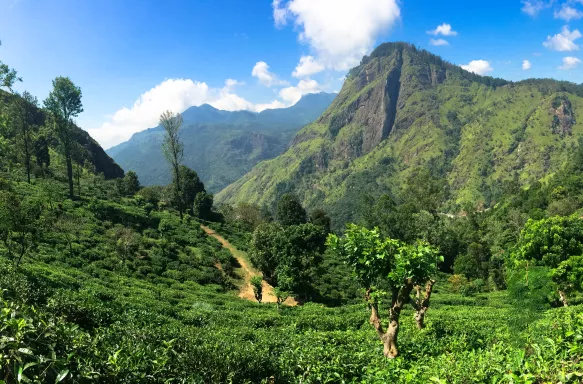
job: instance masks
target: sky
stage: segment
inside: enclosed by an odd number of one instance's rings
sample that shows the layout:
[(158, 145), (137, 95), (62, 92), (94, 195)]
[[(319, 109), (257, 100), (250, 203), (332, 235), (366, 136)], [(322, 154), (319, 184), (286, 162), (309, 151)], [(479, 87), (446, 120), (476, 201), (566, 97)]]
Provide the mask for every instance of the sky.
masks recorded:
[(257, 111), (291, 106), (307, 93), (339, 91), (348, 70), (356, 65), (380, 43), (390, 41), (410, 42), (470, 71), (515, 81), (531, 78), (552, 78), (583, 83), (583, 0), (490, 0), (486, 2), (459, 0), (112, 0), (87, 1), (71, 0), (0, 0), (0, 60), (18, 71), (23, 80), (14, 89), (19, 92), (26, 90), (42, 100), (49, 94), (54, 77), (67, 76), (82, 89), (84, 112), (77, 117), (77, 123), (106, 148), (127, 140), (136, 132), (156, 126), (160, 113), (166, 110), (181, 112), (192, 106), (208, 103), (220, 109)]

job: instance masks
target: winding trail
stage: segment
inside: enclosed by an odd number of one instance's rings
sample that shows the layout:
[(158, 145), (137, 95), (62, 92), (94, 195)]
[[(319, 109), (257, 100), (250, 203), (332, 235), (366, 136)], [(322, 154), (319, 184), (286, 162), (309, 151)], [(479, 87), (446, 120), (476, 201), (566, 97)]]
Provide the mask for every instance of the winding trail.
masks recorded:
[[(261, 276), (261, 273), (255, 270), (247, 259), (246, 254), (235, 247), (224, 238), (213, 230), (205, 225), (201, 224), (201, 228), (205, 231), (207, 235), (213, 237), (221, 243), (224, 248), (228, 249), (240, 265), (244, 283), (240, 288), (239, 297), (251, 301), (255, 301), (255, 298), (252, 286), (250, 282), (251, 278), (255, 276)], [(262, 302), (275, 303), (277, 302), (274, 292), (273, 287), (265, 281), (263, 281), (263, 287)], [(283, 303), (290, 306), (297, 306), (297, 302), (291, 297)]]

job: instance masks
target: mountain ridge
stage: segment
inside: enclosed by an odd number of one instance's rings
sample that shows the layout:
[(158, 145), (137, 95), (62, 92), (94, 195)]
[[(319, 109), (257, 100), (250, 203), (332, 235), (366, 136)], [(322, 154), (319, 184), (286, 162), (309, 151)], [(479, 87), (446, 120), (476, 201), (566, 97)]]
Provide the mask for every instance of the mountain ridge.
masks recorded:
[[(185, 145), (185, 164), (198, 172), (201, 178), (210, 191), (217, 192), (240, 177), (259, 161), (275, 157), (286, 149), (297, 130), (316, 119), (326, 108), (336, 95), (322, 92), (314, 94), (305, 95), (293, 107), (267, 110), (258, 113), (239, 111), (232, 112), (219, 110), (207, 104), (190, 108), (183, 112), (184, 125), (180, 133)], [(131, 139), (107, 150), (107, 153), (126, 169), (135, 171), (144, 185), (163, 184), (170, 182), (170, 177), (161, 150), (163, 131), (162, 127), (155, 127), (134, 134)]]
[[(289, 149), (278, 157), (259, 164), (242, 178), (216, 195), (219, 202), (230, 203), (244, 201), (272, 207), (282, 193), (293, 192), (310, 208), (320, 207), (328, 210), (341, 222), (352, 220), (356, 196), (365, 192), (375, 195), (386, 193), (397, 196), (404, 179), (417, 167), (429, 167), (434, 175), (446, 178), (452, 194), (447, 208), (454, 210), (465, 204), (492, 204), (500, 193), (501, 183), (517, 178), (525, 186), (559, 169), (571, 148), (577, 145), (576, 137), (583, 137), (583, 125), (574, 118), (579, 111), (583, 112), (583, 87), (573, 83), (542, 79), (516, 82), (476, 75), (445, 61), (437, 56), (406, 43), (384, 43), (363, 59), (360, 65), (351, 70), (340, 93), (321, 117), (298, 132)], [(563, 135), (555, 129), (560, 125)]]

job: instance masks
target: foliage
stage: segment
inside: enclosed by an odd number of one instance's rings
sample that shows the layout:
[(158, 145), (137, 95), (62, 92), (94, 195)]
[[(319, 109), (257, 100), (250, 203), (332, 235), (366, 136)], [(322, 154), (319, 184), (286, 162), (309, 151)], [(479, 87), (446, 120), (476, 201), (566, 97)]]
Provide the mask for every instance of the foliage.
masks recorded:
[(263, 280), (261, 276), (255, 276), (251, 278), (250, 282), (253, 288), (255, 298), (259, 304), (262, 300), (263, 288)]
[(290, 194), (286, 194), (282, 196), (277, 205), (277, 220), (280, 224), (284, 226), (299, 225), (303, 224), (307, 222), (307, 215), (306, 211), (302, 206), (299, 200), (296, 195)]

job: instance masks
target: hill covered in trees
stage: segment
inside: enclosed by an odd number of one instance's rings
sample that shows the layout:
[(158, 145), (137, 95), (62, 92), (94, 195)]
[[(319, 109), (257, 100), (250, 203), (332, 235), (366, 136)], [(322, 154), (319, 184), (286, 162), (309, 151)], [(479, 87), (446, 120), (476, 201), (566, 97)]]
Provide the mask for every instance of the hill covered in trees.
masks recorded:
[[(287, 108), (267, 110), (257, 113), (242, 111), (229, 112), (219, 110), (207, 104), (197, 107), (192, 107), (182, 113), (184, 124), (180, 134), (184, 144), (184, 164), (197, 171), (201, 179), (212, 193), (217, 192), (241, 177), (260, 161), (273, 158), (285, 151), (298, 130), (318, 118), (330, 104), (336, 95), (325, 93), (304, 95), (294, 106)], [(137, 133), (128, 141), (107, 150), (108, 154), (125, 169), (135, 171), (144, 185), (163, 185), (171, 182), (160, 148), (163, 136), (163, 128), (157, 127)]]
[(558, 171), (583, 135), (583, 86), (551, 80), (529, 80), (516, 83), (473, 74), (406, 43), (387, 43), (381, 45), (357, 67), (351, 70), (340, 93), (322, 116), (297, 134), (288, 150), (276, 158), (259, 164), (245, 176), (219, 193), (216, 200), (230, 203), (244, 201), (272, 207), (279, 197), (288, 192), (293, 192), (309, 207), (325, 208), (339, 225), (355, 218), (361, 195), (368, 193), (376, 197), (386, 193), (398, 200), (405, 182), (419, 167), (428, 169), (431, 174), (444, 180), (447, 195), (439, 209), (443, 212), (458, 212), (468, 204), (477, 209), (492, 207), (502, 196), (506, 183), (517, 181), (520, 186), (527, 186)]

